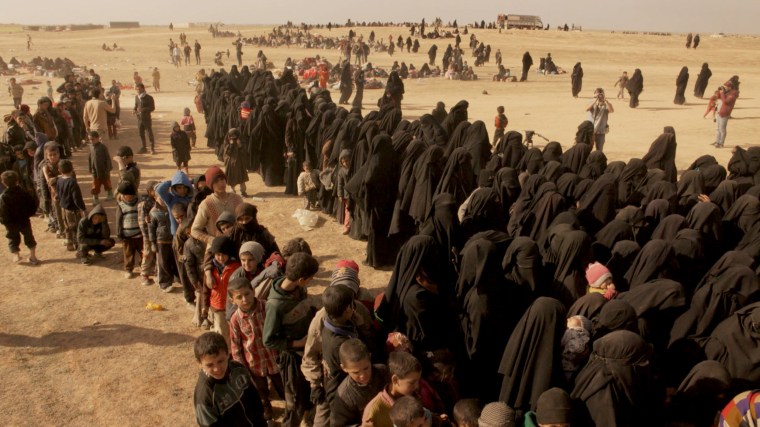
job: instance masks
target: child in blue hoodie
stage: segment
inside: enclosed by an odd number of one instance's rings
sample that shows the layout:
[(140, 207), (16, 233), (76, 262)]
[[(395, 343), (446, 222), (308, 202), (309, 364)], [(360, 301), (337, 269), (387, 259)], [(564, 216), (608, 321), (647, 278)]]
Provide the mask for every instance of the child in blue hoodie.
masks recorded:
[[(193, 200), (193, 184), (188, 175), (183, 172), (178, 170), (174, 175), (170, 181), (168, 180), (161, 183), (156, 187), (156, 193), (163, 201), (169, 212), (171, 212), (175, 204), (182, 203), (186, 206), (191, 205)], [(178, 224), (174, 217), (170, 215), (171, 232), (172, 236), (176, 235)]]

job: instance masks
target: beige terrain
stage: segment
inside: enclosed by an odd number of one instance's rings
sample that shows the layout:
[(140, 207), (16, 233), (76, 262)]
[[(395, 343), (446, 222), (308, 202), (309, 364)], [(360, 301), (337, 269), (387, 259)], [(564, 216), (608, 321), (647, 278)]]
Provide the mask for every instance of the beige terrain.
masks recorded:
[[(198, 371), (192, 352), (192, 341), (201, 331), (193, 327), (179, 288), (171, 295), (122, 277), (121, 249), (110, 251), (105, 260), (83, 267), (46, 228), (42, 219), (32, 220), (39, 246), (40, 266), (13, 265), (6, 251), (0, 277), (5, 289), (0, 298), (0, 368), (5, 379), (4, 398), (0, 400), (0, 418), (2, 425), (194, 425), (192, 397)], [(615, 108), (605, 150), (610, 161), (641, 157), (666, 124), (675, 127), (678, 137), (677, 163), (681, 170), (701, 154), (713, 154), (725, 166), (732, 150), (713, 148), (714, 123), (701, 117), (708, 101), (692, 97), (693, 86), (702, 63), (708, 62), (713, 72), (708, 93), (737, 73), (741, 79), (741, 94), (728, 127), (727, 146), (756, 144), (760, 127), (760, 100), (753, 90), (760, 85), (758, 38), (750, 37), (713, 38), (703, 33), (700, 48), (685, 50), (683, 35), (663, 36), (633, 35), (605, 32), (504, 32), (476, 30), (477, 37), (503, 53), (505, 65), (519, 75), (521, 55), (529, 49), (537, 66), (540, 58), (550, 51), (556, 64), (568, 71), (580, 60), (585, 72), (583, 90), (577, 100), (570, 95), (570, 75), (541, 76), (532, 69), (527, 83), (493, 83), (494, 62), (477, 70), (482, 80), (469, 82), (429, 79), (405, 81), (404, 117), (411, 120), (430, 111), (438, 100), (450, 107), (463, 98), (470, 102), (469, 120), (483, 120), (491, 130), (496, 106), (505, 105), (511, 130), (534, 130), (569, 147), (595, 87), (604, 87)], [(160, 68), (162, 92), (153, 92), (157, 107), (154, 117), (158, 155), (137, 155), (144, 180), (169, 178), (174, 172), (168, 140), (171, 122), (178, 120), (184, 107), (192, 107), (193, 87), (189, 84), (199, 66), (174, 68), (168, 61), (168, 38), (178, 41), (180, 31), (185, 31), (191, 44), (197, 38), (203, 46), (203, 68), (210, 69), (214, 51), (232, 49), (229, 65), (234, 61), (233, 38), (212, 38), (204, 28), (182, 29), (153, 28), (50, 33), (32, 33), (33, 51), (26, 51), (26, 33), (16, 26), (0, 26), (0, 57), (28, 60), (33, 56), (67, 57), (100, 73), (105, 85), (114, 79), (130, 84), (133, 71), (139, 71), (149, 86), (152, 67)], [(306, 238), (322, 266), (312, 293), (319, 294), (337, 260), (347, 257), (360, 261), (365, 257), (365, 245), (341, 235), (339, 226), (326, 216), (313, 231), (303, 231), (291, 216), (302, 201), (282, 195), (283, 188), (265, 188), (257, 175), (252, 174), (248, 193), (265, 200), (258, 203), (260, 221), (272, 231), (281, 245), (295, 235)], [(624, 69), (631, 74), (636, 67), (643, 71), (645, 87), (639, 108), (629, 109), (626, 101), (616, 100), (613, 84)], [(419, 67), (428, 60), (426, 52), (432, 43), (439, 44), (438, 64), (449, 40), (421, 40), (420, 53), (370, 54), (372, 64), (389, 68), (394, 59)], [(112, 154), (121, 143), (139, 147), (135, 121), (129, 112), (134, 92), (127, 90), (123, 95), (122, 127), (119, 141), (107, 141)], [(318, 54), (335, 63), (339, 51), (282, 48), (264, 48), (265, 55), (279, 68), (288, 56), (296, 60)], [(686, 106), (673, 105), (676, 76), (683, 65), (689, 66), (690, 76)], [(363, 268), (360, 275), (364, 286), (378, 290), (386, 284), (391, 272)], [(200, 148), (192, 152), (191, 173), (197, 174), (216, 161), (210, 149)], [(90, 178), (86, 172), (86, 154), (80, 151), (73, 156), (88, 206)], [(44, 93), (44, 76), (41, 84), (26, 86), (24, 102), (35, 108), (36, 99)], [(379, 38), (408, 36), (407, 28), (375, 28)], [(7, 113), (13, 108), (3, 78), (0, 111)], [(381, 91), (365, 91), (365, 114), (372, 108)], [(258, 47), (244, 47), (244, 63), (253, 63)], [(240, 27), (245, 37), (266, 32), (268, 28)], [(100, 47), (103, 42), (124, 47), (124, 52), (104, 52)], [(166, 311), (149, 311), (144, 308), (149, 301), (164, 305)], [(194, 113), (201, 136), (205, 130), (202, 115)], [(113, 223), (113, 202), (105, 203)], [(357, 33), (368, 37), (370, 28), (358, 28)], [(348, 30), (333, 30), (331, 34), (345, 34)], [(52, 78), (54, 88), (63, 80)]]

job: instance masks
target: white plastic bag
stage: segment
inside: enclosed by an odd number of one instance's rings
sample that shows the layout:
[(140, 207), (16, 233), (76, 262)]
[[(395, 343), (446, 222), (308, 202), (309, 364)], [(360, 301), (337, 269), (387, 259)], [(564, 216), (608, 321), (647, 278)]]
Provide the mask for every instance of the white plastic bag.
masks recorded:
[(311, 211), (303, 209), (297, 209), (292, 216), (297, 219), (302, 228), (309, 231), (316, 227), (319, 217), (317, 214)]

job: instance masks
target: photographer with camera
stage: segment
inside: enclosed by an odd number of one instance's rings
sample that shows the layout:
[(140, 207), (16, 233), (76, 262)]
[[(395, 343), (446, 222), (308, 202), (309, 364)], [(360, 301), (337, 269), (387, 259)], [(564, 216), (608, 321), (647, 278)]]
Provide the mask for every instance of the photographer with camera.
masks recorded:
[(717, 112), (715, 119), (717, 131), (716, 140), (713, 145), (717, 148), (722, 148), (725, 142), (727, 130), (727, 124), (738, 97), (739, 93), (735, 88), (733, 82), (729, 80), (724, 85), (719, 88), (718, 93), (719, 98), (716, 106)]
[(614, 112), (612, 104), (606, 99), (604, 91), (601, 87), (594, 90), (594, 102), (585, 110), (590, 113), (590, 121), (592, 121), (594, 126), (594, 139), (596, 151), (602, 151), (606, 139), (606, 135), (609, 131), (608, 118), (608, 114)]

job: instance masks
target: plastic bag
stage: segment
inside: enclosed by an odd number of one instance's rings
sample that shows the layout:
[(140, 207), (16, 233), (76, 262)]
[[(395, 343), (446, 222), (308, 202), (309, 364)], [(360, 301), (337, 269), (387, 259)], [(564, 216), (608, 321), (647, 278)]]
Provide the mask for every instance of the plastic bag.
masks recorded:
[(303, 209), (298, 209), (294, 212), (293, 217), (297, 219), (302, 228), (308, 231), (316, 227), (319, 217), (316, 213)]
[(146, 310), (157, 311), (164, 311), (165, 309), (161, 304), (150, 302), (148, 302), (145, 307)]

